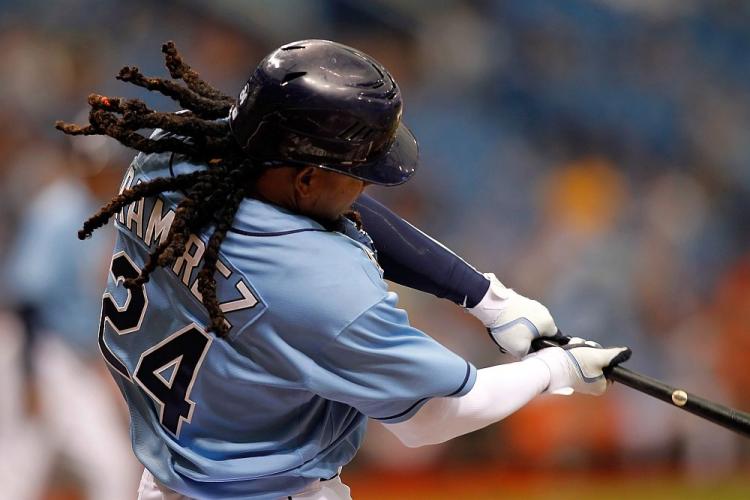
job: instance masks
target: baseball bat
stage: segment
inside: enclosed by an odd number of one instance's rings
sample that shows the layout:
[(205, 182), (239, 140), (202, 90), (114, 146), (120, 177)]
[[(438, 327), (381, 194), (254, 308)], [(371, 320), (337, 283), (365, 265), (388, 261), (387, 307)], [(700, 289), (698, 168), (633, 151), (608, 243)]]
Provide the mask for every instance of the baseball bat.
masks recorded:
[[(745, 412), (716, 403), (686, 391), (669, 385), (661, 381), (620, 366), (615, 366), (605, 370), (605, 376), (610, 380), (615, 381), (705, 419), (750, 438), (750, 414)], [(568, 337), (559, 336), (551, 338), (536, 338), (532, 343), (532, 350), (536, 351), (543, 348), (560, 346), (567, 342)]]

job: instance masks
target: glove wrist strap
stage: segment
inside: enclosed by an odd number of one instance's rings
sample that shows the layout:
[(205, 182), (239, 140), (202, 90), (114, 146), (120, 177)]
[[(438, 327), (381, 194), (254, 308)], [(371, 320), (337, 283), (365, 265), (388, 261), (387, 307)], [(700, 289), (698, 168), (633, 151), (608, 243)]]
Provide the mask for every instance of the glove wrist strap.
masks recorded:
[(505, 287), (497, 278), (493, 273), (485, 273), (484, 275), (490, 282), (490, 286), (481, 301), (474, 308), (467, 308), (467, 311), (481, 321), (487, 328), (491, 328), (496, 321), (499, 315), (506, 306), (507, 300), (511, 295), (511, 290)]

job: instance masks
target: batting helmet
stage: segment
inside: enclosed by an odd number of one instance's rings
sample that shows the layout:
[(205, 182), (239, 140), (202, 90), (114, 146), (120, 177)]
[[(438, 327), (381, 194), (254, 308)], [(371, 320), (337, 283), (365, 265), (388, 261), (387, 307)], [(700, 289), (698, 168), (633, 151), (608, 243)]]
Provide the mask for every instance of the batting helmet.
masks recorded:
[(303, 40), (282, 46), (266, 57), (258, 66), (240, 93), (237, 104), (230, 111), (230, 126), (234, 136), (248, 156), (267, 166), (291, 165), (311, 165), (341, 173), (380, 185), (398, 185), (409, 179), (417, 168), (418, 146), (413, 134), (401, 123), (402, 103), (399, 87), (385, 68), (371, 57), (355, 49), (327, 40)]

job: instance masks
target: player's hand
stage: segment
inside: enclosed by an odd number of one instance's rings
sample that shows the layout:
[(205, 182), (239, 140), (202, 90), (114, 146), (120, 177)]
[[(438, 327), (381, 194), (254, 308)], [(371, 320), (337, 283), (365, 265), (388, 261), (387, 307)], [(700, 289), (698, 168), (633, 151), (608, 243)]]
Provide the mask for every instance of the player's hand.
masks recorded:
[(632, 351), (626, 347), (605, 348), (594, 342), (575, 337), (570, 339), (568, 344), (561, 347), (546, 348), (529, 355), (525, 359), (534, 358), (543, 361), (551, 371), (550, 383), (546, 392), (557, 394), (568, 395), (576, 392), (599, 396), (605, 392), (609, 384), (604, 374), (605, 370), (629, 359)]
[(493, 340), (503, 352), (507, 352), (517, 358), (521, 358), (529, 352), (532, 339), (540, 337), (554, 337), (558, 330), (548, 309), (537, 301), (524, 297), (513, 290), (505, 287), (493, 274), (484, 274), (490, 281), (490, 286), (487, 292), (478, 305), (467, 310), (484, 324)]

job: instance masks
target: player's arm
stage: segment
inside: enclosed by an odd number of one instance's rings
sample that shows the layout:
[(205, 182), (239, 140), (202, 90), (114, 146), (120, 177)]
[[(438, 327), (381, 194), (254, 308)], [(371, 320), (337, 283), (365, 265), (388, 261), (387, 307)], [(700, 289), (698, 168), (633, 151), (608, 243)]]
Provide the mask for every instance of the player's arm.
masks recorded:
[(361, 215), (364, 227), (373, 240), (385, 278), (400, 284), (448, 299), (465, 308), (487, 327), (492, 338), (501, 349), (519, 358), (528, 353), (532, 338), (544, 336), (555, 336), (557, 328), (547, 308), (538, 302), (527, 298), (506, 287), (492, 274), (483, 275), (456, 254), (369, 196), (363, 194), (353, 206)]
[(410, 447), (441, 442), (496, 422), (519, 408), (541, 392), (569, 393), (575, 391), (600, 395), (607, 387), (601, 370), (612, 362), (622, 361), (629, 351), (624, 348), (604, 349), (598, 346), (576, 344), (562, 348), (551, 348), (529, 356), (519, 362), (479, 370), (462, 358), (449, 350), (424, 333), (410, 326), (405, 312), (396, 307), (396, 294), (388, 293), (385, 298), (361, 314), (315, 353), (315, 362), (305, 366), (305, 382), (309, 390), (327, 399), (350, 405), (369, 417), (383, 423)]
[(407, 446), (414, 447), (440, 443), (479, 429), (503, 419), (522, 407), (535, 397), (544, 392), (567, 395), (578, 392), (595, 395), (603, 395), (608, 385), (602, 371), (607, 367), (625, 361), (630, 355), (629, 349), (623, 347), (606, 349), (590, 344), (579, 343), (561, 348), (550, 348), (529, 356), (518, 362), (478, 370), (475, 384), (468, 393), (460, 397), (444, 397), (431, 399), (414, 415), (406, 421), (390, 424), (386, 423), (385, 427), (394, 434)]
[(353, 207), (360, 213), (364, 228), (371, 237), (378, 253), (378, 260), (384, 271), (385, 279), (450, 300), (459, 305), (470, 308), (477, 305), (488, 290), (490, 283), (487, 278), (449, 249), (412, 225), (371, 197), (362, 194)]

